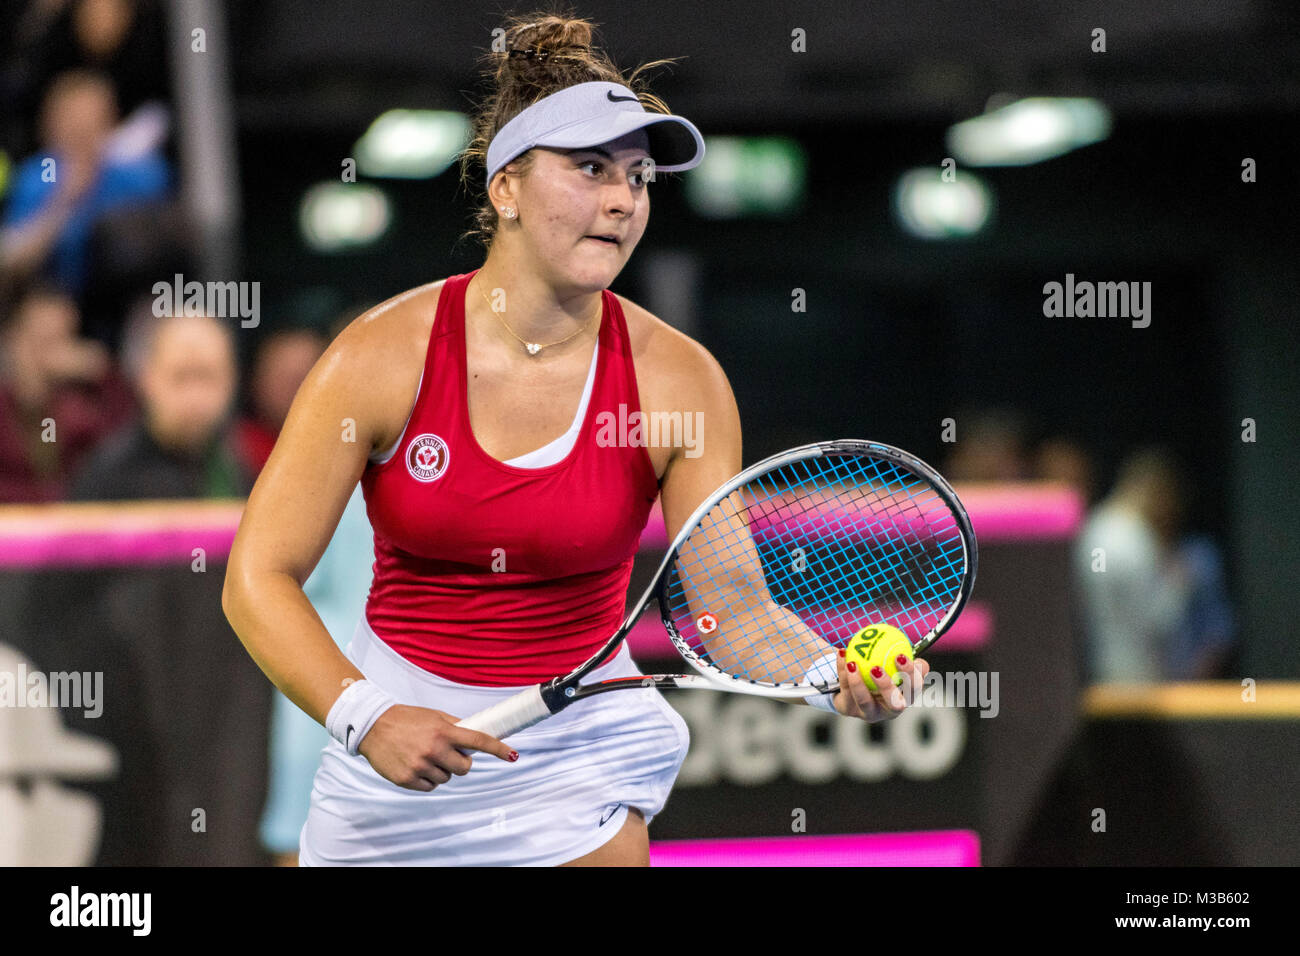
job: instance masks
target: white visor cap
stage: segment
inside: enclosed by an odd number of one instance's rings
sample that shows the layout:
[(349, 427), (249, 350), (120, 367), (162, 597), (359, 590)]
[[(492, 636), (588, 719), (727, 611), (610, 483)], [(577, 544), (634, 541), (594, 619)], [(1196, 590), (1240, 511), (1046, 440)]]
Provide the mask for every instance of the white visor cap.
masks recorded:
[(702, 161), (705, 151), (704, 140), (698, 129), (684, 117), (647, 111), (629, 88), (612, 82), (592, 81), (565, 88), (533, 104), (509, 121), (492, 140), (487, 151), (487, 173), (485, 185), (489, 185), (497, 172), (515, 158), (537, 146), (574, 149), (594, 146), (617, 139), (635, 130), (645, 128), (649, 141), (649, 153), (655, 169), (671, 172), (693, 168)]

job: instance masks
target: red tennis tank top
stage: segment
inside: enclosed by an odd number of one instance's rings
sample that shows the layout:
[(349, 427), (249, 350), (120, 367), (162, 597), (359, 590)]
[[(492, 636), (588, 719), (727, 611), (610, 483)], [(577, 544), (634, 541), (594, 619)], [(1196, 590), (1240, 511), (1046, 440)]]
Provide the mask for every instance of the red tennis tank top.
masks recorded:
[(567, 672), (592, 655), (621, 625), (633, 558), (660, 487), (645, 444), (598, 442), (597, 433), (615, 434), (610, 425), (640, 409), (625, 317), (616, 295), (604, 289), (593, 389), (575, 446), (561, 462), (538, 468), (517, 468), (490, 457), (477, 443), (469, 423), (464, 301), (466, 286), (477, 271), (448, 277), (441, 288), (417, 399), (395, 453), (383, 464), (368, 463), (360, 480), (374, 537), (374, 574), (364, 613), (373, 632), (409, 662), (445, 678), (465, 684), (503, 686), (536, 683)]

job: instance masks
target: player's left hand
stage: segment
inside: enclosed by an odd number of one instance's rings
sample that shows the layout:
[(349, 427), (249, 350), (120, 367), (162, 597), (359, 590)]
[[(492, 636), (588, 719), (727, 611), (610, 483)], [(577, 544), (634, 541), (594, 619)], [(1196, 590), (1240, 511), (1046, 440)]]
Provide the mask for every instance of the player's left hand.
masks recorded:
[(886, 674), (872, 675), (875, 682), (884, 687), (885, 693), (874, 691), (865, 683), (863, 676), (841, 650), (837, 662), (840, 690), (833, 698), (833, 704), (841, 715), (859, 718), (871, 723), (892, 719), (913, 702), (923, 690), (925, 677), (930, 668), (927, 662), (917, 657), (898, 670), (904, 679), (900, 688), (888, 683)]

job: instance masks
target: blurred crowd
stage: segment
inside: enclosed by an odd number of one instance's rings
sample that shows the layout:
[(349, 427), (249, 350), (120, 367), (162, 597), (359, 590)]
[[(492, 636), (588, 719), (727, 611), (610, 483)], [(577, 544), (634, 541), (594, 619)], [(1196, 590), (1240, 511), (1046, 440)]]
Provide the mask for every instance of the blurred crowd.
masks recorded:
[[(147, 0), (27, 0), (9, 5), (0, 39), (0, 505), (64, 501), (235, 498), (247, 496), (271, 452), (298, 388), (329, 342), (361, 308), (338, 314), (318, 308), (301, 323), (266, 321), (247, 331), (230, 318), (177, 312), (152, 290), (179, 275), (204, 279), (199, 247), (181, 201), (163, 4)], [(325, 731), (277, 693), (268, 726), (261, 724), (271, 765), (267, 791), (259, 836), (264, 848), (292, 859)], [(337, 642), (347, 640), (370, 585), (371, 535), (358, 489), (305, 591)], [(162, 764), (146, 781), (151, 794), (184, 794), (189, 777), (216, 807), (221, 791), (211, 771)], [(169, 599), (192, 611), (189, 627), (197, 637), (227, 626), (217, 602), (195, 609), (183, 582)], [(153, 739), (164, 754), (175, 751), (171, 721), (155, 726), (143, 719), (130, 731), (141, 747)], [(225, 658), (190, 650), (178, 665), (184, 681), (200, 659), (219, 670)], [(31, 650), (36, 658), (55, 653), (57, 638), (47, 633)], [(254, 667), (232, 636), (221, 653)], [(176, 846), (147, 862), (191, 860)], [(234, 848), (226, 858), (215, 848), (209, 861), (246, 861)], [(124, 640), (149, 647), (148, 635), (131, 632)], [(251, 688), (243, 705), (261, 715)], [(226, 816), (240, 814), (236, 802), (228, 803)], [(258, 687), (271, 691), (259, 673), (253, 676)]]
[(239, 497), (246, 494), (267, 458), (300, 383), (328, 343), (329, 329), (279, 327), (249, 343), (237, 340), (231, 320), (201, 315), (171, 315), (154, 300), (153, 284), (197, 272), (197, 252), (177, 191), (163, 9), (149, 0), (32, 0), (19, 6), (4, 51), (0, 90), (4, 162), (0, 188), (0, 504), (96, 499)]
[(1087, 512), (1072, 549), (1073, 593), (1082, 667), (1087, 680), (1095, 682), (1138, 682), (1223, 678), (1237, 643), (1235, 617), (1229, 597), (1222, 553), (1210, 535), (1190, 529), (1188, 520), (1196, 492), (1182, 463), (1170, 448), (1155, 444), (1135, 449), (1122, 459), (1108, 492), (1099, 498), (1096, 457), (1083, 443), (1069, 436), (1049, 435), (1033, 442), (1026, 416), (1012, 409), (979, 409), (958, 417), (960, 437), (940, 471), (953, 482), (1051, 481), (1073, 488)]

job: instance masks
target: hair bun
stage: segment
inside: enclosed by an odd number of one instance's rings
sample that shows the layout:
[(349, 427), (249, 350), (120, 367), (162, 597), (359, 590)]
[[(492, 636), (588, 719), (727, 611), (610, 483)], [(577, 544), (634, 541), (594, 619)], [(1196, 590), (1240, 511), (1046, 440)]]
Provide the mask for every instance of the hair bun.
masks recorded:
[(593, 35), (593, 25), (586, 20), (572, 16), (549, 14), (532, 19), (522, 18), (513, 22), (508, 29), (508, 54), (509, 58), (545, 61), (558, 56), (567, 55), (585, 56), (590, 54)]

